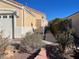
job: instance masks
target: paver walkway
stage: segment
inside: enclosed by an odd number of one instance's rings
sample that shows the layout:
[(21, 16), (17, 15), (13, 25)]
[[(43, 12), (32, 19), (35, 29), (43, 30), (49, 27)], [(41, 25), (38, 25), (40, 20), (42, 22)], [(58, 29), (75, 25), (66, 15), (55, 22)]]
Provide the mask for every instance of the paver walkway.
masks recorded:
[(33, 59), (49, 59), (47, 57), (45, 48), (41, 48), (41, 50), (39, 54), (40, 55), (38, 55)]

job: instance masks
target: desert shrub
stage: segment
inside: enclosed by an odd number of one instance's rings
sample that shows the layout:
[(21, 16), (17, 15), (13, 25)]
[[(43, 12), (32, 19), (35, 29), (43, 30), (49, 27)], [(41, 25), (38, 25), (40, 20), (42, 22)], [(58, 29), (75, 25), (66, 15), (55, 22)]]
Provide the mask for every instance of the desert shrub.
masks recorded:
[(49, 28), (51, 32), (55, 35), (60, 32), (63, 33), (61, 32), (66, 31), (70, 28), (72, 28), (72, 21), (68, 19), (61, 18), (57, 18), (51, 21), (49, 21)]
[[(65, 59), (59, 51), (59, 48), (57, 46), (47, 45), (42, 48), (45, 48), (47, 57), (49, 59)], [(31, 55), (26, 59), (33, 59), (39, 55), (41, 49), (36, 50), (32, 55)]]
[(46, 45), (46, 47), (45, 47), (48, 59), (65, 59), (65, 58), (60, 51), (58, 46)]
[(2, 35), (3, 32), (1, 30), (0, 35), (0, 59), (5, 53), (5, 51), (8, 45), (9, 45), (8, 38), (3, 38)]
[(64, 53), (65, 48), (73, 43), (74, 38), (73, 37), (71, 34), (72, 34), (72, 20), (61, 18), (57, 18), (55, 19), (50, 22), (49, 21), (50, 26), (50, 30), (54, 35), (61, 48), (61, 49)]
[(64, 52), (67, 46), (68, 48), (70, 45), (74, 45), (74, 39), (72, 35), (71, 36), (71, 31), (69, 30), (67, 31), (62, 33), (58, 33), (56, 37), (56, 39), (60, 46), (61, 51)]
[(32, 52), (36, 49), (38, 49), (43, 46), (42, 41), (42, 35), (41, 37), (40, 33), (36, 32), (32, 34), (28, 33), (26, 35), (21, 42), (22, 47), (24, 47), (27, 51)]

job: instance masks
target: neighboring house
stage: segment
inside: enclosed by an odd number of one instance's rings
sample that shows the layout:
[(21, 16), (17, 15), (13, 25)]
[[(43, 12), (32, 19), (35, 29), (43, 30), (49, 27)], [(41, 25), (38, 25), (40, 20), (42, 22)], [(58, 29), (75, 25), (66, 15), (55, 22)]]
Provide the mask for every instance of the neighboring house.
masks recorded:
[(72, 21), (72, 26), (75, 30), (77, 35), (79, 36), (79, 12), (77, 12), (67, 17), (67, 19), (73, 20)]
[[(15, 39), (13, 38), (20, 38), (24, 36), (27, 32), (32, 32), (33, 29), (37, 29), (41, 27), (42, 26), (48, 25), (47, 24), (46, 16), (42, 13), (36, 10), (23, 5), (19, 3), (14, 0), (0, 0), (0, 31), (3, 31), (3, 37), (7, 37)], [(44, 24), (44, 25), (41, 24), (45, 23)]]

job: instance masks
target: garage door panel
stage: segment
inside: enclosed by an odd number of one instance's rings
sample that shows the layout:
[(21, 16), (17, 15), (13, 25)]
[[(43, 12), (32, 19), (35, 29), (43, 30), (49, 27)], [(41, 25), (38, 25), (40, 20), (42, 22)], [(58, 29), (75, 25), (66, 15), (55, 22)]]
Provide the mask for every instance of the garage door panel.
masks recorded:
[[(0, 18), (0, 31), (3, 31), (3, 37), (12, 37), (12, 18)], [(3, 15), (2, 14), (2, 16), (3, 16)], [(7, 16), (8, 16), (8, 15), (7, 14)]]

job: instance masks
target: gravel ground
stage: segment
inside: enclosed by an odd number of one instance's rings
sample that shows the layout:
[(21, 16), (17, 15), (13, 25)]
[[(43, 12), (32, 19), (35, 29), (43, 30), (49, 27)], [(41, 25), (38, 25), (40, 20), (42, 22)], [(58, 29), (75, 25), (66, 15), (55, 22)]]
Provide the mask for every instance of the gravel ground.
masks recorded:
[(13, 55), (8, 57), (6, 56), (5, 55), (4, 59), (28, 59), (26, 58), (30, 55), (26, 53), (14, 53)]

